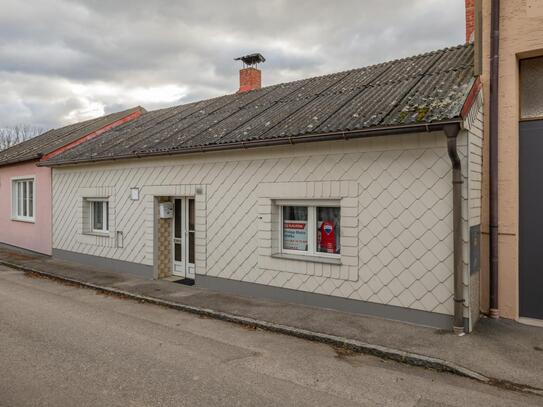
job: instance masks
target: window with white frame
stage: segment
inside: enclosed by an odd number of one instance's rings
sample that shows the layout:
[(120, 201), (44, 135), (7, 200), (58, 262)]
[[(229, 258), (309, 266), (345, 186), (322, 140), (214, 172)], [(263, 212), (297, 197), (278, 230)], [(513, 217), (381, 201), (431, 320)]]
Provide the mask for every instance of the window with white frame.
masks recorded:
[(34, 190), (34, 186), (35, 182), (34, 178), (30, 178), (26, 179), (16, 179), (12, 181), (12, 215), (15, 220), (33, 221), (35, 220), (34, 211), (35, 213), (34, 198), (35, 195)]
[(338, 257), (340, 254), (340, 209), (339, 205), (315, 205), (291, 204), (288, 203), (280, 205), (280, 245), (282, 253)]
[(107, 199), (86, 199), (89, 203), (89, 209), (90, 231), (97, 233), (107, 233), (109, 230), (109, 204)]

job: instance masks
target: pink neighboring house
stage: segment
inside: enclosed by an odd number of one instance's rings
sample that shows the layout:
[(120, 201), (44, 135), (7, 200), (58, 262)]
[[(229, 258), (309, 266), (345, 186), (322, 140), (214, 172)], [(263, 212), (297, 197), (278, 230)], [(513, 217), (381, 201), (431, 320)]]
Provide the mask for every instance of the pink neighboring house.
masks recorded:
[(0, 152), (0, 242), (41, 253), (51, 255), (52, 249), (52, 170), (48, 167), (38, 167), (36, 163), (50, 158), (95, 137), (115, 127), (139, 117), (145, 110), (139, 106), (131, 109), (48, 131), (32, 139), (26, 141)]

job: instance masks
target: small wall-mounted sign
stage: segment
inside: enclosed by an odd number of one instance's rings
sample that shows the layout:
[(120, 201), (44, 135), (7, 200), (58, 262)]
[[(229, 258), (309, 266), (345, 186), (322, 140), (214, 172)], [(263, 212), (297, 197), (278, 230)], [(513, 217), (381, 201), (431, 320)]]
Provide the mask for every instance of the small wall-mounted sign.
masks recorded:
[(136, 201), (140, 199), (139, 192), (139, 188), (132, 188), (130, 189), (131, 195), (131, 200)]

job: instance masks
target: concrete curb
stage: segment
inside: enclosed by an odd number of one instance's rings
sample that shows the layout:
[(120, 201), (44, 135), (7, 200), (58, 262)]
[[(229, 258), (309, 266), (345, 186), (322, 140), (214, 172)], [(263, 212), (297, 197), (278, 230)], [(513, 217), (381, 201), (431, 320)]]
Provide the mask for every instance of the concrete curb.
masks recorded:
[(217, 311), (210, 309), (197, 307), (137, 294), (114, 288), (99, 285), (35, 269), (31, 267), (0, 260), (0, 264), (26, 272), (33, 273), (57, 280), (70, 283), (108, 293), (137, 300), (212, 318), (278, 333), (348, 349), (355, 352), (367, 354), (415, 366), (424, 367), (465, 377), (485, 383), (507, 388), (513, 390), (526, 392), (542, 396), (543, 392), (539, 389), (491, 378), (446, 360), (378, 345), (363, 342), (358, 340), (326, 334), (289, 326)]

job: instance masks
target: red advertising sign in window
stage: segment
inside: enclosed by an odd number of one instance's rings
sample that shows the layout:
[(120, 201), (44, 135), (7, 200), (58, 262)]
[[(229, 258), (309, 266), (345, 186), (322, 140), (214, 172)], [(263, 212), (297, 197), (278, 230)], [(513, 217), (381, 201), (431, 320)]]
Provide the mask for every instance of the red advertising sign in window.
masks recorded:
[(285, 220), (283, 223), (283, 249), (304, 251), (307, 250), (308, 239), (307, 228), (307, 222), (303, 221), (291, 221)]

